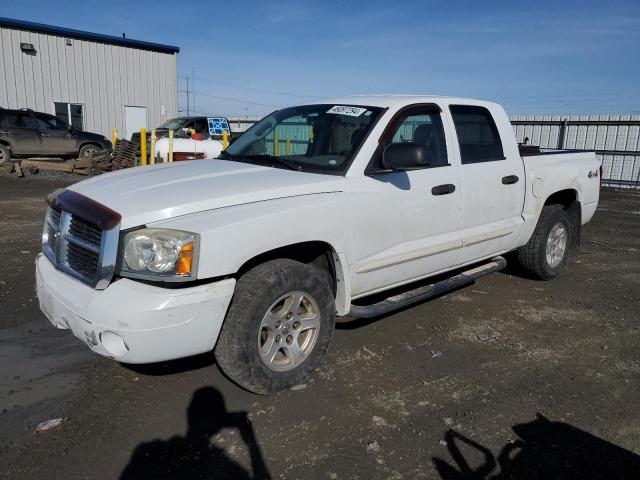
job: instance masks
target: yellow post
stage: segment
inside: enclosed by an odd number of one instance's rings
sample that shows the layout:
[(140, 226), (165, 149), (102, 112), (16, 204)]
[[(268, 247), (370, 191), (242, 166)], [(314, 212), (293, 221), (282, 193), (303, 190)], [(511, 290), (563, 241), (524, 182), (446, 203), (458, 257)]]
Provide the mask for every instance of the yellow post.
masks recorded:
[(168, 156), (167, 161), (171, 163), (172, 161), (173, 163), (173, 130), (169, 130), (169, 139), (168, 152)]
[(228, 133), (225, 129), (225, 131), (223, 131), (223, 137), (222, 141), (223, 145), (223, 150), (225, 150), (227, 149), (229, 145)]
[(150, 142), (149, 162), (150, 166), (155, 164), (155, 134), (155, 129), (152, 129), (151, 133)]
[(310, 143), (313, 143), (314, 139), (314, 130), (312, 125), (310, 132)]
[(273, 140), (273, 155), (275, 156), (279, 155), (279, 137), (277, 133), (274, 133)]
[(114, 146), (114, 148), (118, 137), (117, 132), (117, 128), (114, 127), (112, 130), (112, 146)]
[(145, 128), (141, 128), (140, 133), (140, 144), (141, 160), (141, 164), (142, 166), (146, 166), (148, 162), (147, 161), (147, 149), (146, 134), (146, 130)]
[(286, 154), (287, 156), (291, 154), (291, 142), (289, 138), (287, 138), (285, 144), (285, 148)]

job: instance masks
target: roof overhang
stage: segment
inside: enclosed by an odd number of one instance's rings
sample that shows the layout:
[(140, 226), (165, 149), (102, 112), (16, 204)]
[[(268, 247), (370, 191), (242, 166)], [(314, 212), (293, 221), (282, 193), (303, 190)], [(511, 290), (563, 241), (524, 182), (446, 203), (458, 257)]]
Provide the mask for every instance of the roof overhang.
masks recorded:
[(83, 40), (87, 40), (141, 49), (155, 51), (163, 53), (174, 54), (180, 51), (179, 47), (113, 36), (66, 28), (31, 22), (0, 17), (0, 27), (14, 28), (15, 29), (45, 33)]

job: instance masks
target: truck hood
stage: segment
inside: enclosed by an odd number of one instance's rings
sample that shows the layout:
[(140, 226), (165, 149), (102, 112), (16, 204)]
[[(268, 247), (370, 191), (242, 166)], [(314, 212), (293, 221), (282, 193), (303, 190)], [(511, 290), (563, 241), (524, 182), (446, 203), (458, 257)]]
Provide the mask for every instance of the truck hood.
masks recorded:
[(343, 177), (310, 173), (216, 159), (190, 161), (127, 169), (95, 177), (73, 185), (67, 188), (107, 206), (122, 215), (121, 229), (125, 229), (188, 214), (237, 205), (296, 196), (342, 191)]

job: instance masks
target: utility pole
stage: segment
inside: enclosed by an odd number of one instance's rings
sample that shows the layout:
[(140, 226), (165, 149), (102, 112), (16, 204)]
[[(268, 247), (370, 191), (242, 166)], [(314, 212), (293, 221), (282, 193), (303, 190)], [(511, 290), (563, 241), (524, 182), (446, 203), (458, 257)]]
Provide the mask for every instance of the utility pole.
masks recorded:
[(189, 101), (190, 97), (189, 90), (189, 78), (187, 74), (186, 79), (186, 90), (187, 110), (187, 117), (190, 117), (190, 110)]
[(195, 68), (196, 67), (192, 66), (192, 72), (193, 100), (193, 106), (194, 116), (196, 113), (196, 102), (195, 83)]

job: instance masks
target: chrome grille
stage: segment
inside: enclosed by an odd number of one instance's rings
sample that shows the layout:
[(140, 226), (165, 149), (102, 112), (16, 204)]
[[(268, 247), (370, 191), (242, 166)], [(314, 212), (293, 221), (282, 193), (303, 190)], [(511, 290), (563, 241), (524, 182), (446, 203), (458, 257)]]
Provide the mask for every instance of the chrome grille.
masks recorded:
[(102, 236), (102, 232), (99, 228), (76, 217), (72, 217), (70, 224), (69, 233), (90, 243), (98, 246), (99, 249)]
[(66, 253), (66, 264), (75, 271), (80, 273), (88, 279), (95, 280), (98, 270), (100, 256), (98, 252), (95, 252), (73, 242), (67, 236)]
[(106, 288), (113, 274), (117, 246), (118, 228), (103, 231), (95, 225), (84, 220), (66, 211), (49, 206), (45, 219), (43, 234), (43, 252), (58, 269), (83, 282), (95, 288)]

